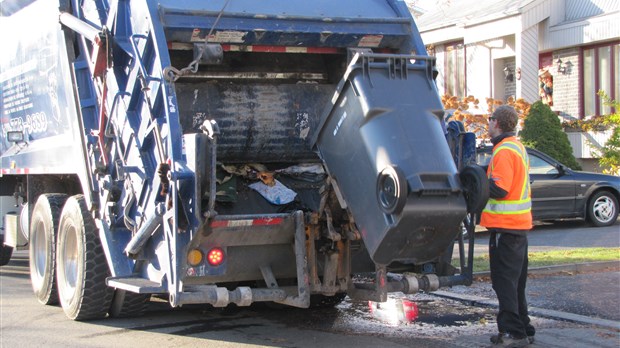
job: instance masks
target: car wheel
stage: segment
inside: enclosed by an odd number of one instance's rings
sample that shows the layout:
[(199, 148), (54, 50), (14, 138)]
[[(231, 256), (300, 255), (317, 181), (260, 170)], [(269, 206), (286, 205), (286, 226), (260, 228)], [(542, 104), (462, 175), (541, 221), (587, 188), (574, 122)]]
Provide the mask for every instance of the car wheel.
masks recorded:
[(587, 217), (589, 222), (593, 225), (599, 227), (609, 226), (615, 223), (618, 217), (619, 210), (618, 201), (614, 195), (607, 191), (599, 191), (591, 197), (588, 204)]

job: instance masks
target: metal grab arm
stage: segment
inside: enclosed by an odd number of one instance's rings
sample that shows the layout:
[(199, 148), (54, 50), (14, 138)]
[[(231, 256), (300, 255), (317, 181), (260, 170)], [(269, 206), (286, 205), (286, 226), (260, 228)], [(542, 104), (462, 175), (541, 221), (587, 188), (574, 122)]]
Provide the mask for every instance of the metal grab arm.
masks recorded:
[(64, 25), (81, 35), (87, 39), (95, 43), (98, 43), (100, 39), (100, 35), (102, 32), (102, 30), (94, 27), (69, 13), (65, 12), (62, 12), (59, 17), (60, 22)]

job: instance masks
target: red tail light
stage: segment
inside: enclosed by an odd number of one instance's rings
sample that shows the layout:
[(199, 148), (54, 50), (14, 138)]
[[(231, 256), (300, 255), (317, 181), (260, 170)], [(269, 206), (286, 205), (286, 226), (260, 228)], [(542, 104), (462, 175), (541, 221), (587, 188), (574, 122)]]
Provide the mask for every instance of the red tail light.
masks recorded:
[(224, 252), (221, 248), (217, 248), (217, 247), (210, 250), (207, 255), (207, 259), (208, 263), (212, 266), (219, 266), (224, 260), (225, 254), (224, 256)]

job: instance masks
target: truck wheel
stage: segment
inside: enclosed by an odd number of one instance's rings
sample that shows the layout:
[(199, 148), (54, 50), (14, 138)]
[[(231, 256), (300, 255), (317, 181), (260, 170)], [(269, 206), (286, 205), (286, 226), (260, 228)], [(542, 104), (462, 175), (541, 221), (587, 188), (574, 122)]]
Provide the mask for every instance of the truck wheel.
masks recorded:
[(79, 320), (99, 319), (105, 317), (110, 306), (114, 290), (106, 286), (105, 280), (109, 275), (109, 269), (94, 220), (87, 209), (83, 195), (77, 195), (69, 198), (66, 203), (61, 215), (58, 234), (57, 255), (57, 278), (60, 303), (65, 313), (70, 319)]
[(62, 207), (67, 198), (65, 194), (41, 194), (35, 204), (30, 222), (29, 243), (29, 263), (31, 283), (35, 295), (39, 302), (45, 305), (49, 305), (58, 303), (55, 271), (56, 249), (56, 238), (58, 229), (59, 219)]
[(134, 317), (143, 315), (147, 308), (150, 295), (140, 294), (130, 292), (118, 289), (115, 290), (111, 306), (109, 312), (110, 316), (119, 318), (130, 317)]
[(619, 206), (618, 201), (612, 193), (607, 191), (599, 191), (591, 197), (588, 204), (587, 217), (589, 222), (596, 227), (602, 227), (609, 226), (615, 223), (618, 217), (619, 211)]

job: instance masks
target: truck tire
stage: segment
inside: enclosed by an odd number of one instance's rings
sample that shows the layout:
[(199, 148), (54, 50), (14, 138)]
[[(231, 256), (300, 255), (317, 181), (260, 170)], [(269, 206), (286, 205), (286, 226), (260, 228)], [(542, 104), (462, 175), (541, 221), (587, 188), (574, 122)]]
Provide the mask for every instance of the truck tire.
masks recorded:
[(129, 292), (124, 290), (116, 289), (113, 298), (110, 308), (109, 313), (111, 317), (122, 318), (131, 317), (135, 317), (143, 315), (147, 308), (150, 295), (140, 294)]
[(4, 237), (3, 237), (1, 238), (0, 239), (0, 266), (4, 266), (4, 265), (8, 264), (11, 258), (13, 250), (13, 247), (7, 246), (3, 244), (4, 242)]
[(57, 304), (58, 300), (55, 270), (56, 272), (56, 239), (61, 211), (63, 205), (67, 198), (65, 194), (42, 194), (38, 198), (35, 204), (30, 222), (29, 243), (29, 263), (31, 283), (35, 295), (37, 299), (41, 304), (48, 305)]
[(68, 199), (62, 212), (60, 220), (57, 245), (57, 278), (60, 303), (67, 317), (73, 320), (87, 320), (104, 318), (110, 306), (114, 290), (106, 286), (105, 280), (110, 274), (104, 251), (101, 245), (97, 228), (94, 220), (87, 208), (83, 195), (75, 195)]

